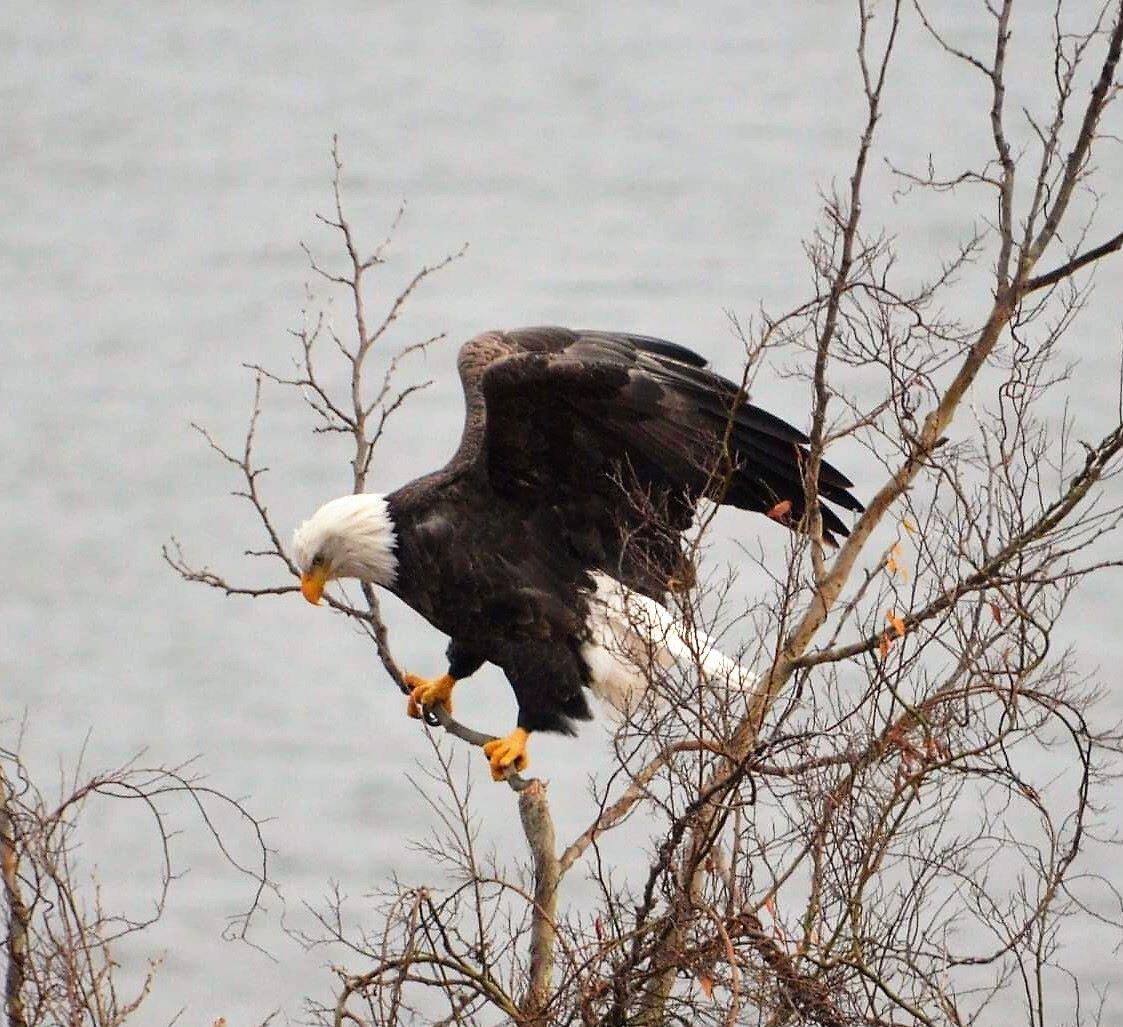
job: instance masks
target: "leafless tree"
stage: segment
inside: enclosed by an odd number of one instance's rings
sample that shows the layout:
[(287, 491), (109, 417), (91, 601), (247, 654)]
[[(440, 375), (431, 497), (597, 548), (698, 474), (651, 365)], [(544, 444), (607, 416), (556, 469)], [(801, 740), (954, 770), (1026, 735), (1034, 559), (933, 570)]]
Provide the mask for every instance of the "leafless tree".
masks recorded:
[[(175, 875), (170, 848), (169, 802), (185, 802), (195, 811), (227, 860), (253, 881), (253, 897), (244, 911), (229, 922), (233, 935), (245, 935), (267, 883), (267, 854), (258, 823), (242, 805), (201, 782), (190, 766), (148, 768), (137, 759), (112, 770), (84, 776), (80, 767), (61, 784), (58, 797), (51, 800), (40, 791), (18, 753), (0, 748), (0, 866), (2, 870), (7, 966), (4, 995), (7, 1027), (113, 1027), (138, 1020), (141, 1007), (153, 987), (161, 957), (154, 955), (138, 981), (123, 972), (116, 958), (118, 943), (128, 936), (141, 934), (161, 918)], [(154, 843), (151, 847), (158, 881), (151, 905), (138, 917), (106, 907), (92, 869), (79, 856), (88, 808), (99, 801), (142, 806), (150, 821)], [(218, 807), (232, 810), (249, 831), (256, 849), (256, 861), (244, 866), (229, 848), (216, 822)]]
[[(1106, 116), (1118, 94), (1123, 4), (1109, 1), (1085, 22), (1058, 1), (1046, 50), (1054, 94), (1051, 109), (1010, 111), (1006, 93), (1014, 2), (987, 0), (993, 43), (984, 54), (958, 48), (934, 4), (857, 2), (857, 67), (866, 113), (847, 187), (827, 197), (822, 225), (806, 247), (816, 286), (808, 301), (782, 315), (759, 314), (743, 331), (747, 381), (780, 353), (808, 382), (811, 444), (804, 471), (808, 531), (777, 552), (746, 554), (772, 584), (771, 595), (738, 610), (730, 570), (706, 565), (711, 517), (703, 515), (690, 542), (698, 576), (674, 592), (681, 621), (739, 651), (752, 681), (712, 682), (697, 667), (651, 671), (653, 696), (615, 732), (616, 772), (593, 786), (588, 829), (560, 848), (542, 781), (511, 778), (531, 859), (513, 870), (480, 853), (473, 823), (473, 798), (448, 742), (433, 735), (433, 786), (428, 793), (440, 836), (429, 848), (447, 871), (443, 888), (405, 888), (388, 881), (375, 921), (356, 937), (336, 906), (322, 912), (322, 936), (349, 952), (336, 999), (314, 1009), (328, 1023), (769, 1024), (966, 1025), (988, 1021), (1091, 1023), (1100, 1010), (1057, 941), (1062, 927), (1086, 917), (1123, 931), (1120, 896), (1104, 881), (1111, 903), (1090, 909), (1080, 875), (1096, 795), (1121, 738), (1096, 715), (1097, 688), (1053, 642), (1056, 623), (1074, 590), (1118, 561), (1109, 542), (1123, 515), (1105, 487), (1123, 450), (1123, 404), (1087, 443), (1044, 414), (1068, 388), (1057, 342), (1078, 323), (1097, 263), (1123, 247), (1118, 221), (1101, 233), (1094, 156), (1115, 140)], [(973, 228), (931, 281), (912, 286), (890, 238), (863, 225), (863, 198), (885, 94), (901, 70), (900, 35), (906, 20), (944, 55), (987, 83), (990, 104), (962, 116), (985, 119), (992, 147), (973, 168), (893, 168), (901, 188), (955, 194)], [(289, 571), (285, 584), (248, 588), (190, 562), (173, 542), (165, 556), (183, 578), (247, 597), (297, 592), (296, 570), (267, 511), (252, 450), (265, 381), (296, 389), (318, 418), (318, 430), (351, 435), (354, 489), (361, 490), (385, 422), (410, 394), (393, 383), (407, 348), (371, 390), (366, 361), (420, 283), (447, 261), (421, 269), (373, 328), (366, 279), (384, 260), (385, 244), (366, 257), (344, 212), (336, 156), (332, 225), (347, 249), (347, 271), (312, 270), (353, 299), (354, 337), (344, 340), (315, 317), (298, 333), (296, 371), (285, 376), (256, 366), (253, 418), (237, 452), (208, 441), (235, 469), (268, 542), (263, 554)], [(866, 447), (885, 472), (840, 548), (824, 545), (815, 489), (822, 455), (843, 438)], [(612, 872), (600, 855), (607, 835), (640, 810), (652, 827), (652, 858), (639, 876)], [(402, 684), (372, 590), (361, 607), (329, 601), (369, 633), (391, 678)], [(594, 910), (559, 904), (559, 889), (574, 870), (588, 875), (600, 895)], [(987, 310), (977, 324), (953, 315), (968, 285)], [(473, 746), (489, 739), (435, 710), (441, 729)], [(323, 365), (341, 355), (350, 380), (343, 392), (326, 387)]]

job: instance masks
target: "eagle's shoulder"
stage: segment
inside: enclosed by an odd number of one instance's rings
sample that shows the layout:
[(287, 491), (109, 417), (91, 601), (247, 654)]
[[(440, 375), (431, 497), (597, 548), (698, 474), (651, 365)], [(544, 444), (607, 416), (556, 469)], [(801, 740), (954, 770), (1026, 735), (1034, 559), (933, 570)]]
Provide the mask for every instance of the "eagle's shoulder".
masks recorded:
[(466, 392), (474, 391), (487, 368), (496, 362), (518, 351), (517, 347), (508, 340), (504, 332), (496, 330), (481, 333), (463, 343), (458, 353), (457, 363), (458, 371)]

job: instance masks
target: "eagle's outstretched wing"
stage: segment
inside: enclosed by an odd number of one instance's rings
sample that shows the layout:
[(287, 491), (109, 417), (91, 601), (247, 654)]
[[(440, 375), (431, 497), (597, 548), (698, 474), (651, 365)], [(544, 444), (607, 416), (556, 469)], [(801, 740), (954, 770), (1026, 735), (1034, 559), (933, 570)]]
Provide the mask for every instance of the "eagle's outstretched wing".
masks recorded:
[[(650, 594), (662, 593), (679, 568), (681, 531), (688, 527), (699, 499), (705, 497), (752, 511), (769, 512), (794, 528), (806, 509), (800, 468), (807, 436), (782, 420), (744, 401), (738, 386), (706, 369), (704, 357), (670, 342), (645, 336), (547, 327), (487, 333), (465, 344), (460, 353), (460, 370), (468, 404), (468, 419), (459, 455), (485, 473), (495, 492), (529, 505), (548, 504), (558, 510), (568, 535), (564, 542), (589, 561)], [(825, 461), (818, 476), (821, 497), (849, 510), (863, 508), (848, 490), (853, 483)], [(849, 534), (839, 517), (824, 504), (822, 511), (825, 536)]]

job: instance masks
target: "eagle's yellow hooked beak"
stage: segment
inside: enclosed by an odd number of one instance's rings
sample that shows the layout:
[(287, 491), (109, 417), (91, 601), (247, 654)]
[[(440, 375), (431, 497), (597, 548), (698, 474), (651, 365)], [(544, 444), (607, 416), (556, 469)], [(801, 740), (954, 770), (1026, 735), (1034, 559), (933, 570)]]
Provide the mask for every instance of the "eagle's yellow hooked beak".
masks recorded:
[(320, 603), (326, 583), (329, 577), (329, 569), (325, 564), (313, 568), (303, 574), (301, 580), (301, 591), (304, 597), (309, 603), (316, 605)]

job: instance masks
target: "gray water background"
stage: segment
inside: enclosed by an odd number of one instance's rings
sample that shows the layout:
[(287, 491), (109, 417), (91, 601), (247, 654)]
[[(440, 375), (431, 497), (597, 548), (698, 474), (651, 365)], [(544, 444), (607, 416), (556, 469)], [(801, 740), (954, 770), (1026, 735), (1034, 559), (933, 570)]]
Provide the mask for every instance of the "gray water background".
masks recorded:
[[(10, 745), (25, 721), (24, 754), (48, 783), (84, 751), (88, 768), (119, 763), (144, 747), (148, 763), (198, 759), (197, 768), (264, 818), (279, 890), (254, 937), (272, 956), (220, 939), (226, 918), (246, 907), (253, 887), (220, 858), (197, 820), (173, 808), (177, 881), (162, 926), (124, 954), (134, 968), (146, 952), (166, 952), (143, 1023), (161, 1023), (186, 1006), (183, 1023), (255, 1023), (276, 1007), (296, 1018), (302, 996), (329, 997), (334, 951), (301, 952), (280, 926), (304, 927), (332, 880), (358, 902), (392, 871), (425, 877), (408, 842), (433, 826), (405, 776), (432, 757), (362, 637), (298, 599), (238, 601), (180, 582), (160, 560), (160, 545), (174, 532), (196, 560), (238, 576), (274, 582), (267, 567), (247, 568), (241, 550), (260, 544), (247, 509), (225, 494), (238, 483), (187, 426), (193, 419), (237, 445), (251, 401), (245, 360), (285, 367), (309, 277), (301, 239), (331, 264), (340, 250), (313, 212), (330, 210), (329, 139), (339, 132), (351, 221), (373, 245), (404, 197), (410, 207), (372, 301), (385, 303), (420, 265), (470, 242), (469, 255), (426, 286), (389, 338), (392, 346), (444, 331), (454, 343), (433, 349), (419, 373), (436, 381), (392, 427), (374, 465), (371, 486), (385, 491), (446, 459), (460, 434), (453, 344), (485, 328), (547, 322), (648, 331), (700, 348), (724, 372), (737, 373), (739, 352), (724, 311), (780, 310), (806, 296), (811, 281), (799, 241), (817, 224), (821, 187), (845, 183), (862, 117), (850, 4), (520, 4), (146, 5), (6, 4), (0, 15), (0, 391), (5, 426), (0, 481), (2, 743)], [(924, 44), (910, 18), (906, 58), (893, 69), (881, 137), (894, 161), (921, 169), (931, 151), (949, 171), (988, 157), (984, 83)], [(260, 433), (270, 511), (285, 530), (350, 483), (340, 440), (312, 435), (300, 406), (270, 390)], [(867, 223), (887, 225), (914, 279), (993, 211), (988, 196), (894, 197), (880, 160), (872, 166)], [(1100, 271), (1093, 303), (1066, 344), (1076, 366), (1072, 412), (1086, 437), (1114, 411), (1123, 279), (1118, 261)], [(84, 852), (113, 902), (143, 911), (152, 893), (154, 852), (140, 816), (116, 806), (94, 810)], [(549, 778), (561, 838), (572, 836), (587, 821), (586, 772), (606, 764), (595, 728), (576, 741), (537, 740), (534, 767)], [(1106, 576), (1066, 615), (1065, 632), (1088, 672), (1122, 663), (1119, 578)], [(1047, 99), (1044, 4), (1015, 35), (1011, 106)], [(421, 672), (439, 670), (444, 641), (402, 607), (387, 605), (399, 658)], [(490, 672), (461, 693), (465, 718), (496, 730), (514, 715), (508, 688)], [(1095, 929), (1068, 938), (1089, 987), (1104, 988), (1118, 975), (1113, 934)], [(510, 801), (481, 785), (482, 838), (500, 848), (519, 844)], [(808, 405), (801, 385), (766, 372), (756, 386), (760, 402), (800, 422)], [(1102, 154), (1103, 235), (1123, 218), (1118, 146)], [(980, 5), (948, 4), (945, 21), (963, 45), (980, 47), (990, 24)], [(1084, 868), (1121, 884), (1115, 853), (1094, 847)], [(773, 525), (725, 521), (746, 543), (777, 538)], [(985, 267), (963, 284), (968, 314), (985, 304)], [(1117, 790), (1100, 791), (1105, 832), (1120, 826)], [(860, 479), (876, 472), (854, 448), (837, 456)], [(1103, 724), (1123, 715), (1123, 693), (1112, 690), (1099, 711)], [(248, 834), (226, 823), (239, 856), (253, 855)], [(1108, 990), (1107, 1021), (1123, 1017), (1123, 997)]]

